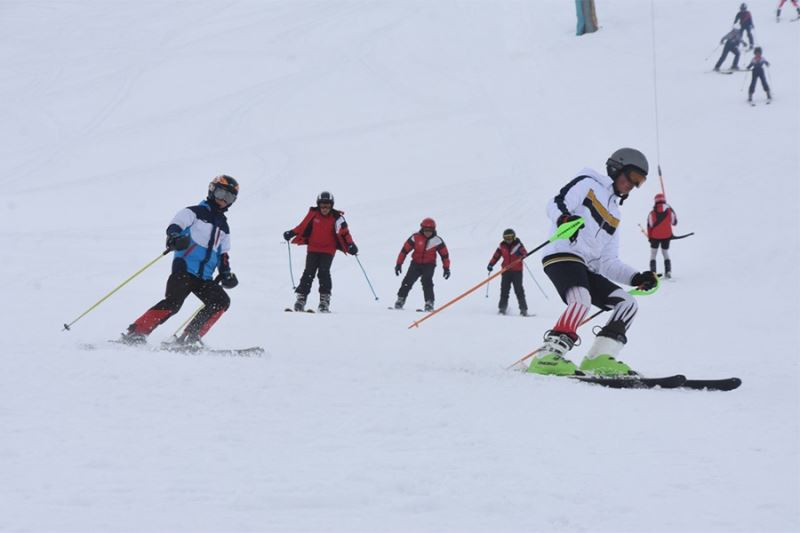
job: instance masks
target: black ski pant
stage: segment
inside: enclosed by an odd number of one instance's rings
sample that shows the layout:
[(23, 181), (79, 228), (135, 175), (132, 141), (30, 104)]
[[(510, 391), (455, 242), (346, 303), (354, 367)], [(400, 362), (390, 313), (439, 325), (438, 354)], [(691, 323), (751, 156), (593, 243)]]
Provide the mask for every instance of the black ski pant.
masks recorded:
[(527, 306), (523, 284), (523, 271), (506, 271), (501, 276), (500, 300), (498, 305), (499, 309), (507, 309), (511, 287), (513, 286), (518, 303), (520, 311), (527, 311)]
[(749, 95), (751, 98), (754, 93), (758, 80), (760, 79), (762, 87), (768, 96), (770, 95), (770, 88), (766, 80), (765, 72), (762, 69), (759, 73), (753, 72), (751, 83), (749, 87)]
[(401, 284), (397, 294), (399, 297), (406, 298), (416, 281), (421, 278), (421, 281), (425, 302), (435, 301), (434, 290), (433, 276), (436, 266), (435, 264), (418, 264), (412, 261)]
[(226, 293), (219, 284), (212, 280), (204, 280), (184, 271), (171, 274), (167, 281), (165, 294), (165, 298), (156, 304), (147, 311), (129, 327), (129, 331), (148, 335), (157, 327), (179, 311), (189, 294), (194, 294), (203, 302), (204, 306), (185, 329), (185, 333), (202, 337), (230, 306), (230, 299)]
[(320, 252), (309, 252), (306, 257), (305, 267), (299, 284), (295, 292), (302, 295), (306, 296), (310, 293), (312, 284), (315, 276), (319, 278), (319, 294), (331, 294), (332, 288), (332, 281), (330, 271), (334, 255)]
[(740, 57), (740, 53), (737, 46), (730, 46), (726, 44), (721, 55), (714, 68), (715, 70), (719, 69), (727, 57), (729, 53), (734, 53), (734, 60), (731, 68), (738, 68), (738, 62)]

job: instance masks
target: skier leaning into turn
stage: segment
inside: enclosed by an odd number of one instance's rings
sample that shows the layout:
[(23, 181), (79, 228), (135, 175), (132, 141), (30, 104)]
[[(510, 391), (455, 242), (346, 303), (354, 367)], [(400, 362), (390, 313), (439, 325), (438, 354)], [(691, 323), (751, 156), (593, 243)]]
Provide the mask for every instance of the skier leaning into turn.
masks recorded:
[[(231, 271), (228, 253), (230, 249), (230, 231), (225, 213), (237, 199), (239, 188), (238, 182), (230, 176), (222, 175), (214, 178), (209, 185), (207, 199), (194, 206), (185, 208), (178, 212), (167, 229), (167, 248), (174, 251), (172, 273), (167, 281), (165, 298), (148, 310), (134, 322), (122, 336), (121, 341), (130, 344), (143, 344), (154, 329), (178, 312), (189, 294), (195, 294), (205, 305), (187, 326), (177, 342), (189, 346), (198, 345), (201, 339), (229, 307), (230, 299), (218, 283), (228, 289), (234, 288), (239, 282)], [(215, 269), (220, 273), (214, 278)]]
[(627, 341), (626, 334), (637, 312), (637, 303), (631, 295), (613, 282), (635, 286), (645, 290), (655, 287), (658, 278), (651, 271), (639, 272), (618, 258), (620, 212), (619, 207), (635, 187), (639, 187), (645, 182), (649, 167), (646, 157), (639, 150), (623, 148), (614, 152), (606, 163), (606, 176), (590, 168), (584, 168), (548, 202), (547, 212), (551, 222), (551, 234), (560, 225), (582, 217), (586, 225), (568, 240), (556, 240), (545, 247), (543, 260), (544, 270), (567, 306), (553, 328), (545, 334), (543, 345), (530, 364), (527, 372), (543, 374), (572, 375), (578, 372), (576, 365), (563, 356), (579, 341), (577, 329), (593, 305), (612, 312), (606, 324), (601, 328), (580, 367), (581, 372), (602, 375), (622, 375), (631, 373), (630, 367), (616, 358)]

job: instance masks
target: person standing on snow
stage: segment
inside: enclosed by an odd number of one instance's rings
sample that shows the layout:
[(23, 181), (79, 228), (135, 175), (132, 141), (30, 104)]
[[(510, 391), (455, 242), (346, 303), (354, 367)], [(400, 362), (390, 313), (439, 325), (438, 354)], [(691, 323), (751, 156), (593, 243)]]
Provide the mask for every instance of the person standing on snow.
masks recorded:
[(749, 49), (753, 49), (754, 45), (754, 41), (752, 33), (754, 26), (752, 15), (749, 11), (746, 4), (742, 3), (739, 11), (735, 16), (733, 24), (740, 23), (740, 30), (747, 33), (749, 44)]
[(601, 375), (625, 375), (631, 372), (630, 367), (616, 358), (627, 341), (626, 334), (637, 312), (637, 304), (633, 297), (613, 282), (639, 287), (643, 290), (651, 289), (659, 283), (656, 275), (650, 271), (638, 272), (618, 258), (620, 213), (619, 207), (633, 189), (644, 184), (649, 168), (646, 157), (640, 151), (630, 148), (621, 148), (613, 153), (606, 163), (606, 176), (590, 168), (584, 168), (547, 203), (547, 212), (551, 222), (551, 234), (561, 225), (582, 217), (585, 225), (568, 240), (556, 240), (545, 247), (543, 260), (544, 270), (567, 306), (553, 328), (545, 334), (543, 344), (526, 371), (540, 374), (573, 375), (579, 372), (575, 364), (563, 356), (579, 341), (577, 329), (593, 305), (612, 312), (606, 324), (601, 328), (580, 367), (580, 372)]
[(329, 191), (323, 191), (317, 196), (316, 207), (310, 207), (306, 217), (294, 228), (283, 233), (284, 239), (298, 245), (308, 245), (305, 267), (296, 291), (296, 300), (293, 311), (304, 311), (307, 299), (315, 276), (318, 276), (320, 298), (318, 310), (324, 313), (330, 312), (332, 284), (330, 269), (337, 249), (346, 254), (355, 255), (359, 252), (351, 236), (343, 211), (333, 209), (334, 197)]
[(421, 223), (419, 231), (410, 236), (404, 244), (397, 258), (395, 268), (395, 273), (398, 277), (402, 271), (402, 265), (407, 255), (412, 252), (410, 265), (398, 291), (394, 309), (402, 309), (409, 293), (417, 279), (421, 278), (425, 302), (424, 311), (433, 311), (435, 300), (433, 277), (437, 262), (436, 253), (441, 257), (443, 265), (443, 276), (446, 281), (450, 276), (450, 262), (448, 249), (442, 238), (437, 235), (436, 228), (436, 222), (431, 218), (424, 218)]
[[(776, 21), (779, 22), (780, 20), (781, 10), (786, 0), (780, 0), (778, 7), (777, 6)], [(797, 12), (797, 18), (800, 18), (800, 7), (798, 4), (797, 0), (791, 0), (792, 5), (794, 6)]]
[(733, 29), (721, 39), (720, 44), (724, 44), (723, 51), (713, 70), (718, 72), (728, 53), (734, 53), (734, 59), (730, 70), (739, 70), (738, 63), (740, 57), (739, 46), (744, 44), (742, 37), (743, 33), (742, 30)]
[(656, 259), (659, 247), (661, 248), (664, 261), (664, 274), (667, 279), (671, 278), (671, 260), (668, 253), (670, 242), (673, 236), (672, 227), (678, 224), (677, 215), (670, 205), (666, 203), (665, 195), (662, 193), (657, 193), (654, 199), (654, 206), (648, 217), (647, 224), (647, 236), (649, 240), (651, 248), (650, 259), (650, 271), (656, 273)]
[[(121, 341), (128, 344), (143, 344), (154, 329), (178, 312), (188, 295), (193, 293), (204, 303), (204, 307), (187, 326), (176, 343), (188, 346), (199, 345), (201, 339), (229, 307), (230, 299), (219, 283), (228, 290), (237, 286), (238, 280), (231, 270), (229, 258), (230, 242), (230, 231), (225, 213), (237, 199), (239, 188), (238, 182), (230, 176), (220, 175), (209, 183), (207, 199), (194, 206), (185, 208), (178, 212), (166, 230), (167, 236), (166, 247), (175, 252), (171, 274), (167, 281), (165, 298), (152, 307), (128, 327), (128, 332), (122, 335)], [(213, 275), (216, 269), (219, 273), (215, 280)]]
[(510, 228), (503, 231), (503, 240), (498, 246), (487, 266), (487, 271), (491, 273), (495, 265), (502, 256), (503, 261), (501, 267), (505, 268), (510, 265), (509, 269), (503, 272), (501, 276), (501, 285), (500, 298), (498, 306), (499, 314), (506, 315), (510, 292), (512, 284), (518, 303), (521, 316), (528, 316), (528, 311), (523, 284), (523, 259), (527, 254), (525, 247), (517, 237), (514, 230)]
[(770, 63), (762, 56), (762, 47), (756, 47), (754, 51), (754, 56), (747, 68), (747, 70), (752, 70), (752, 78), (748, 93), (748, 102), (752, 103), (752, 99), (756, 86), (758, 80), (760, 79), (763, 88), (767, 95), (768, 102), (771, 101), (771, 95), (770, 88), (766, 80), (764, 66), (769, 67)]

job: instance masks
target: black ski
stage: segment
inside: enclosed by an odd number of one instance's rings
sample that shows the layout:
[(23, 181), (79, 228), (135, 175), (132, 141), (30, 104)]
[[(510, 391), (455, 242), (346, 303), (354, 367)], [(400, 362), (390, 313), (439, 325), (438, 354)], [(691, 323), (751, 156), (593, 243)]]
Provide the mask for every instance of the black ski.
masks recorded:
[(610, 388), (621, 389), (650, 389), (654, 388), (671, 389), (678, 388), (684, 385), (687, 381), (685, 376), (680, 374), (675, 375), (655, 378), (648, 378), (636, 375), (630, 376), (617, 376), (613, 377), (591, 376), (566, 376), (573, 380), (598, 385)]
[(729, 391), (737, 389), (742, 384), (742, 380), (737, 377), (730, 377), (732, 378), (714, 379), (687, 379), (681, 388), (696, 390), (721, 391)]
[(314, 313), (316, 312), (312, 309), (307, 309), (303, 311), (295, 311), (294, 309), (290, 308), (285, 308), (284, 311), (287, 312), (296, 312), (303, 313), (301, 312), (310, 313)]

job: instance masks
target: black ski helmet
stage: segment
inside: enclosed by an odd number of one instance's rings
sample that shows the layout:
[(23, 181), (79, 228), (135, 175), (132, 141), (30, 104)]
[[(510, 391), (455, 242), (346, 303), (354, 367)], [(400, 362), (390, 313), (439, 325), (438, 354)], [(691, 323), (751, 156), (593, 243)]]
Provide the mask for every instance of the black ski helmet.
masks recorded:
[(217, 199), (221, 199), (225, 201), (228, 207), (234, 203), (238, 196), (239, 186), (237, 180), (230, 176), (226, 175), (219, 175), (211, 180), (208, 187), (208, 192), (207, 199), (211, 204)]
[(320, 203), (327, 202), (331, 203), (332, 208), (334, 204), (334, 197), (331, 192), (325, 191), (321, 191), (317, 197), (316, 202), (319, 208)]
[(644, 154), (638, 150), (631, 148), (620, 148), (613, 153), (606, 162), (607, 173), (612, 179), (616, 179), (625, 167), (634, 167), (646, 176), (649, 171), (649, 164)]
[(761, 55), (763, 52), (762, 47), (759, 46), (754, 48), (754, 55)]
[(512, 240), (517, 237), (516, 236), (515, 232), (513, 229), (509, 228), (503, 231), (503, 236), (504, 240), (507, 236), (510, 236)]
[(740, 10), (743, 11), (747, 10), (747, 5), (746, 3), (742, 3), (740, 6)]

